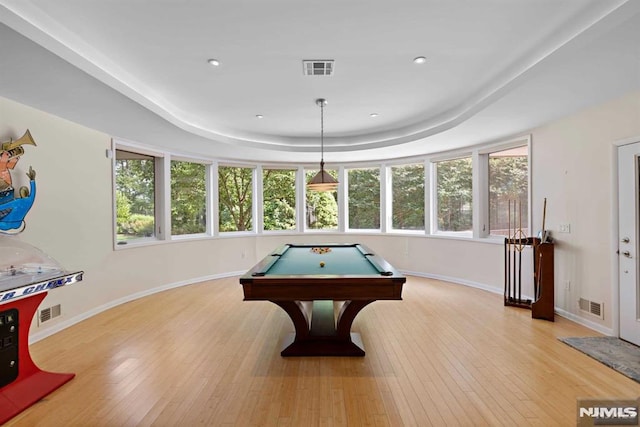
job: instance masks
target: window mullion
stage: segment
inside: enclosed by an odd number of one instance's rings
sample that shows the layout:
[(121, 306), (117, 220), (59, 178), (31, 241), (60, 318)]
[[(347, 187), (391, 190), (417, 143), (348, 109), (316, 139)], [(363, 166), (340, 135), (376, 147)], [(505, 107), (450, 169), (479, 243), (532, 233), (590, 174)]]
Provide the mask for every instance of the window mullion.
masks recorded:
[(210, 211), (210, 220), (208, 221), (211, 235), (215, 236), (219, 236), (219, 198), (218, 189), (219, 185), (218, 172), (218, 163), (214, 161), (210, 166), (208, 179), (211, 190), (209, 195)]
[(305, 179), (306, 173), (305, 168), (299, 168), (296, 175), (296, 230), (299, 232), (304, 232), (307, 230), (306, 215), (307, 204), (306, 199), (306, 183)]
[(210, 163), (205, 166), (205, 211), (206, 222), (205, 225), (205, 234), (209, 236), (213, 236), (212, 219), (214, 207), (213, 209), (212, 199), (213, 187), (211, 180), (212, 171), (213, 167)]
[(254, 185), (254, 206), (253, 210), (254, 220), (254, 232), (262, 235), (264, 228), (264, 197), (263, 193), (264, 189), (263, 180), (263, 169), (261, 165), (257, 165), (254, 172), (253, 187)]
[(390, 168), (383, 163), (380, 168), (380, 229), (382, 233), (388, 233), (391, 229), (391, 202), (392, 198), (391, 195)]
[(338, 232), (345, 232), (349, 226), (348, 221), (349, 210), (348, 205), (348, 179), (346, 169), (341, 165), (338, 170), (338, 179), (339, 183), (338, 190)]
[(156, 183), (158, 190), (156, 193), (157, 200), (156, 204), (157, 208), (157, 238), (160, 240), (169, 240), (171, 237), (171, 183), (170, 160), (169, 156), (165, 156), (158, 159), (158, 172), (156, 175)]
[(437, 169), (438, 165), (437, 162), (430, 162), (430, 168), (429, 172), (430, 178), (430, 207), (431, 211), (430, 224), (431, 233), (434, 234), (438, 232), (438, 208), (439, 210), (438, 201), (437, 178)]
[(424, 186), (424, 214), (425, 234), (428, 235), (432, 234), (434, 229), (432, 225), (431, 220), (434, 214), (431, 209), (432, 204), (431, 193), (432, 193), (431, 184), (432, 179), (431, 170), (432, 163), (426, 159), (423, 164), (424, 164), (424, 177), (425, 181)]
[(472, 201), (473, 212), (472, 229), (474, 238), (483, 238), (489, 236), (488, 213), (488, 199), (489, 195), (488, 186), (488, 155), (479, 153), (478, 151), (474, 151), (472, 155)]

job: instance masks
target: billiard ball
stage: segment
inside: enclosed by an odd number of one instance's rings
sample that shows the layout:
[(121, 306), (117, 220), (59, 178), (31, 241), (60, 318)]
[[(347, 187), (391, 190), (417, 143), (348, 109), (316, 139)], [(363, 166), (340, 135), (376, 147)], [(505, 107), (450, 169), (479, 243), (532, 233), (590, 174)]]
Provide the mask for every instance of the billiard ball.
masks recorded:
[(324, 267), (325, 265), (325, 263), (324, 262), (320, 262), (319, 266), (320, 264), (320, 267)]

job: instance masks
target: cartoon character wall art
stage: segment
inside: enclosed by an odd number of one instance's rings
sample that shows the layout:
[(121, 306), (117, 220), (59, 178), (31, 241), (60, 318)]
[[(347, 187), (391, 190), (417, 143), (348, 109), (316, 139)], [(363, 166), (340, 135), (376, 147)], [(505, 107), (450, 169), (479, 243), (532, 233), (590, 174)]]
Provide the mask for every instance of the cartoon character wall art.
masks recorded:
[(36, 145), (28, 129), (23, 136), (15, 141), (11, 140), (0, 145), (0, 234), (19, 234), (25, 227), (25, 223), (24, 219), (34, 202), (36, 193), (35, 172), (30, 166), (27, 175), (30, 182), (30, 188), (23, 186), (18, 190), (17, 195), (13, 186), (11, 173), (25, 151), (22, 146), (26, 144)]

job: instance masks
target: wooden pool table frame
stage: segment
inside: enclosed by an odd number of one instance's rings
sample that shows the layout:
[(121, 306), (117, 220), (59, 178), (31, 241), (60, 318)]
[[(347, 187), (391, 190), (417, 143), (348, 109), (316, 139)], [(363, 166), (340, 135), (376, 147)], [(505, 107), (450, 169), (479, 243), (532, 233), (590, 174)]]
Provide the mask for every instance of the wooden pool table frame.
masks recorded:
[[(381, 257), (376, 255), (363, 245), (347, 244), (283, 245), (268, 255), (239, 279), (243, 287), (245, 301), (265, 300), (270, 301), (279, 306), (290, 316), (296, 332), (285, 338), (281, 355), (285, 357), (290, 356), (365, 356), (365, 351), (359, 334), (351, 332), (351, 327), (356, 316), (367, 305), (377, 300), (402, 300), (402, 287), (407, 279)], [(359, 246), (363, 253), (380, 272), (379, 274), (359, 275), (269, 275), (268, 270), (274, 262), (274, 257), (280, 257), (288, 247), (343, 247), (346, 246)]]

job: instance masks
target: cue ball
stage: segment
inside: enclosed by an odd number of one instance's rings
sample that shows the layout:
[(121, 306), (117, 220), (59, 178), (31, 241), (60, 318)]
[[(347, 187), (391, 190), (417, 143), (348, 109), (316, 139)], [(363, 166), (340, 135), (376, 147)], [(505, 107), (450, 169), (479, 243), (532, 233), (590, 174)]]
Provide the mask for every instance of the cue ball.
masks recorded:
[(324, 267), (325, 265), (325, 263), (324, 262), (320, 262), (319, 266), (320, 264), (320, 267)]

